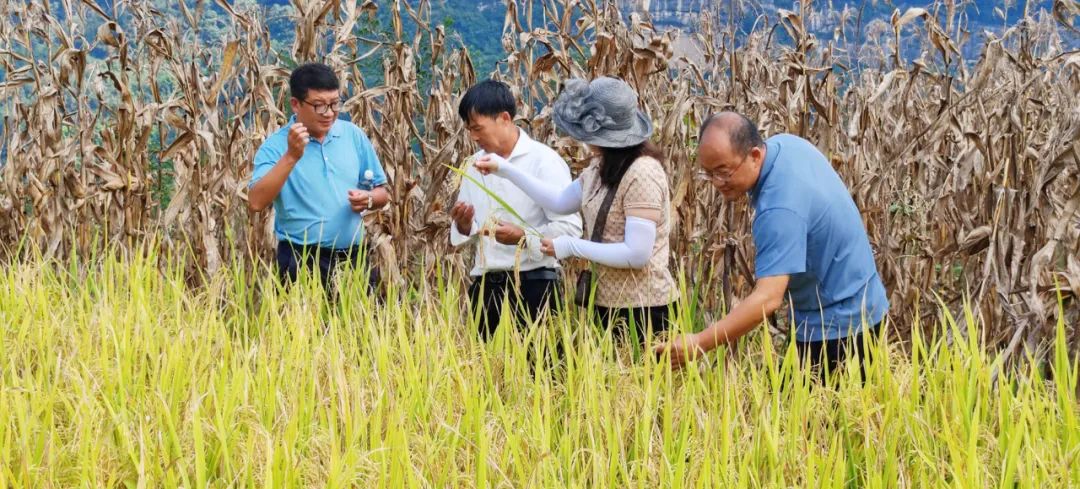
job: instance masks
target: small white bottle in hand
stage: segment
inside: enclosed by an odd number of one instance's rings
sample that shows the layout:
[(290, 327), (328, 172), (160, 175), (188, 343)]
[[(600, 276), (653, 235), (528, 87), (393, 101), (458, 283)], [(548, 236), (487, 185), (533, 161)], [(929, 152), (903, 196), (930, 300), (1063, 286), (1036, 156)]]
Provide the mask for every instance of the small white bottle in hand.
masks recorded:
[(372, 210), (373, 204), (373, 198), (371, 192), (373, 189), (373, 185), (374, 175), (373, 171), (369, 169), (364, 172), (363, 188), (368, 192), (367, 205), (365, 210), (361, 213), (362, 217)]
[[(350, 189), (348, 192), (348, 198), (354, 212), (358, 212), (362, 217), (372, 210), (374, 202), (373, 197), (371, 192), (374, 187), (373, 183), (374, 178), (374, 174), (372, 170), (366, 170), (363, 175), (364, 178), (358, 184), (359, 189)], [(366, 192), (367, 198), (360, 197), (362, 192)], [(361, 211), (359, 207), (362, 202), (364, 206)]]

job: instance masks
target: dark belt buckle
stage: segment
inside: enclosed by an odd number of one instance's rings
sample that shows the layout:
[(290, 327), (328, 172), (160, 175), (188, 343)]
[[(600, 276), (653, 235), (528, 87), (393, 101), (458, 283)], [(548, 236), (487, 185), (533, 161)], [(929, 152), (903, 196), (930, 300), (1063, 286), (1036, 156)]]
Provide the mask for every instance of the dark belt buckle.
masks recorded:
[(486, 275), (485, 279), (488, 283), (497, 284), (502, 284), (508, 281), (509, 274), (505, 272), (491, 272)]

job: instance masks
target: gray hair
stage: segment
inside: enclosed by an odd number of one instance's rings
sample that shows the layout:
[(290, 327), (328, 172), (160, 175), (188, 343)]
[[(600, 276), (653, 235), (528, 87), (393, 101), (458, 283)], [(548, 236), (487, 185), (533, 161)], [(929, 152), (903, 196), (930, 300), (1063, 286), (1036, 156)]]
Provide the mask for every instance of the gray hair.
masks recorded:
[(728, 136), (732, 149), (740, 155), (746, 155), (752, 148), (761, 147), (765, 144), (755, 123), (744, 115), (736, 112), (721, 112), (709, 115), (702, 123), (700, 127), (698, 141), (700, 145), (707, 130), (714, 125), (725, 132)]

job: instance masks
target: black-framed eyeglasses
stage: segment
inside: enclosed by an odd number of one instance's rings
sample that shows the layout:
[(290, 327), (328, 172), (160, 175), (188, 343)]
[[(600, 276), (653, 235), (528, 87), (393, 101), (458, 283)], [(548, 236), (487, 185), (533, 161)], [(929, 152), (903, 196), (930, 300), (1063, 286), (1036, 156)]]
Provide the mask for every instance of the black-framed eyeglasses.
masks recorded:
[(730, 180), (731, 176), (743, 165), (750, 155), (748, 154), (736, 165), (726, 169), (704, 170), (699, 170), (697, 173), (698, 177), (703, 180), (714, 181), (722, 181), (726, 182)]
[(301, 102), (311, 106), (316, 114), (323, 115), (330, 111), (338, 113), (342, 110), (344, 101), (340, 99), (329, 104), (317, 103), (312, 103), (302, 99)]

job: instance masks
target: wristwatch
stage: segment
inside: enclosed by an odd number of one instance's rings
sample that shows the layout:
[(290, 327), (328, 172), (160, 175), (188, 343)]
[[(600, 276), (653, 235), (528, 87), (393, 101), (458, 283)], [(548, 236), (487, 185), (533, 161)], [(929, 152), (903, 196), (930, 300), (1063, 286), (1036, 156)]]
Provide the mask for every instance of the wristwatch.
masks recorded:
[(367, 198), (367, 210), (371, 210), (373, 207), (373, 197), (371, 192), (369, 190)]

